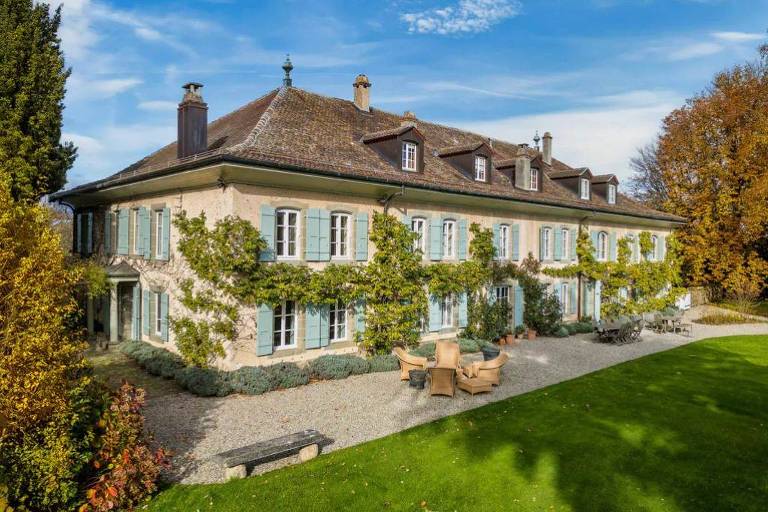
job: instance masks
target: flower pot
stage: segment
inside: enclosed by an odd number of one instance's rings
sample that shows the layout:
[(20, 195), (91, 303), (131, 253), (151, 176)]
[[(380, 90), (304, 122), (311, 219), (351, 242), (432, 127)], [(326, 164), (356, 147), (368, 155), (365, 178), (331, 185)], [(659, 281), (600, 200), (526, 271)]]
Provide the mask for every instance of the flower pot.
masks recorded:
[(515, 335), (510, 333), (505, 335), (505, 340), (507, 345), (511, 345), (514, 344), (515, 340)]
[(530, 340), (534, 340), (536, 337), (536, 331), (532, 329), (528, 329), (527, 334), (527, 339)]
[(501, 336), (500, 338), (499, 336), (498, 343), (499, 345), (503, 345), (507, 344), (506, 338), (505, 336)]
[(483, 358), (486, 361), (494, 359), (499, 356), (501, 350), (497, 347), (487, 346), (482, 349)]
[(427, 373), (425, 370), (414, 369), (409, 371), (409, 386), (418, 389), (424, 389)]

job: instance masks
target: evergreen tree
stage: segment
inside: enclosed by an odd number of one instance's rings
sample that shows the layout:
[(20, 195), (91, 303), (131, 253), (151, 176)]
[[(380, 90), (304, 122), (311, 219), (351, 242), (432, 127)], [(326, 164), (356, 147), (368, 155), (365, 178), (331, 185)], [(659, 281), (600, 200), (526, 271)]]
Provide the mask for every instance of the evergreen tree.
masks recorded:
[(48, 5), (27, 0), (0, 0), (0, 183), (8, 188), (15, 200), (37, 200), (42, 196), (62, 188), (66, 181), (66, 172), (71, 167), (76, 156), (76, 149), (70, 142), (62, 144), (60, 140), (65, 84), (70, 72), (65, 66), (57, 32), (61, 21), (61, 7), (51, 14)]

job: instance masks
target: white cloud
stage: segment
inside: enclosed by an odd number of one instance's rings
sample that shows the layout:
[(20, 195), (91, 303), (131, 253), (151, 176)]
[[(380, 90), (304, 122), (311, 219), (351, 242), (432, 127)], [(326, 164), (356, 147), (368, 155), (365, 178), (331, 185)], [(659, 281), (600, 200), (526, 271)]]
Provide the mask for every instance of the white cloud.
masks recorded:
[(697, 42), (674, 48), (670, 48), (667, 54), (667, 60), (674, 61), (678, 61), (687, 60), (700, 57), (712, 55), (720, 52), (724, 49), (723, 45), (712, 42)]
[(716, 32), (712, 33), (712, 36), (717, 39), (728, 42), (737, 42), (735, 43), (758, 41), (766, 39), (766, 34), (731, 31), (724, 31), (720, 32)]
[(659, 130), (662, 119), (672, 110), (682, 104), (682, 99), (673, 97), (670, 92), (654, 93), (647, 91), (630, 91), (623, 94), (597, 98), (593, 102), (607, 105), (548, 113), (516, 116), (487, 121), (450, 123), (489, 136), (513, 142), (530, 142), (536, 130), (553, 132), (553, 156), (573, 166), (586, 166), (596, 173), (614, 173), (625, 180), (630, 174), (629, 159), (634, 155), (637, 148), (649, 142)]
[(178, 105), (175, 101), (155, 100), (151, 100), (149, 101), (143, 101), (138, 104), (138, 108), (142, 110), (148, 111), (163, 112), (175, 111)]
[(422, 33), (452, 34), (461, 33), (474, 33), (487, 31), (493, 26), (508, 18), (518, 15), (521, 8), (519, 3), (515, 0), (460, 0), (457, 4), (413, 13), (406, 13), (401, 15), (401, 19), (407, 23), (409, 32)]
[(109, 98), (138, 86), (144, 82), (140, 79), (135, 77), (100, 79), (81, 75), (74, 72), (70, 77), (67, 83), (67, 101), (70, 102), (83, 101), (81, 100), (89, 101)]

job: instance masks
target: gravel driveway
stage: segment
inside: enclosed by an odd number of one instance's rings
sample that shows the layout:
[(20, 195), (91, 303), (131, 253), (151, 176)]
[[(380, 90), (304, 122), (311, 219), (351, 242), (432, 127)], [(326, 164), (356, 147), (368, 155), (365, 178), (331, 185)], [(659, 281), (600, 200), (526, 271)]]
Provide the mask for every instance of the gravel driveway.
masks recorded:
[[(454, 398), (429, 396), (428, 391), (412, 389), (393, 372), (355, 376), (339, 381), (327, 381), (257, 396), (234, 395), (223, 398), (203, 398), (184, 393), (149, 398), (145, 412), (147, 425), (161, 444), (174, 452), (173, 467), (168, 476), (171, 480), (192, 483), (223, 481), (223, 469), (209, 460), (212, 455), (225, 450), (309, 428), (315, 428), (335, 441), (323, 451), (334, 450), (374, 439), (442, 417), (570, 379), (626, 361), (686, 344), (701, 338), (738, 334), (768, 334), (768, 324), (747, 324), (743, 325), (711, 326), (695, 325), (693, 338), (670, 334), (660, 335), (645, 331), (640, 342), (621, 346), (594, 343), (592, 335), (580, 335), (562, 339), (540, 338), (511, 347), (505, 347), (510, 356), (509, 363), (504, 367), (501, 385), (491, 393), (472, 396), (459, 390)], [(263, 471), (277, 467), (280, 462), (258, 468)]]

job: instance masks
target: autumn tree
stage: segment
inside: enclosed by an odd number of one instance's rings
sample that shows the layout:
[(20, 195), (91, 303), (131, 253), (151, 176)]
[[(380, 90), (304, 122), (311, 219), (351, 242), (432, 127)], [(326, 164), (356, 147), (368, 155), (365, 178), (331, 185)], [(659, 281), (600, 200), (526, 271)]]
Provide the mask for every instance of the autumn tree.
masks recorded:
[(57, 32), (61, 21), (60, 7), (51, 15), (48, 5), (30, 0), (0, 0), (0, 179), (7, 184), (14, 199), (34, 200), (63, 187), (67, 170), (71, 167), (76, 155), (76, 150), (71, 143), (60, 142), (65, 83), (70, 71), (66, 69)]
[(665, 118), (656, 156), (668, 197), (662, 206), (665, 210), (688, 218), (688, 223), (681, 228), (678, 236), (683, 249), (684, 269), (692, 284), (711, 286), (716, 292), (732, 294), (743, 289), (746, 282), (757, 291), (764, 291), (768, 274), (768, 253), (766, 245), (768, 222), (768, 51), (762, 48), (760, 60), (733, 67), (717, 74), (708, 88)]

